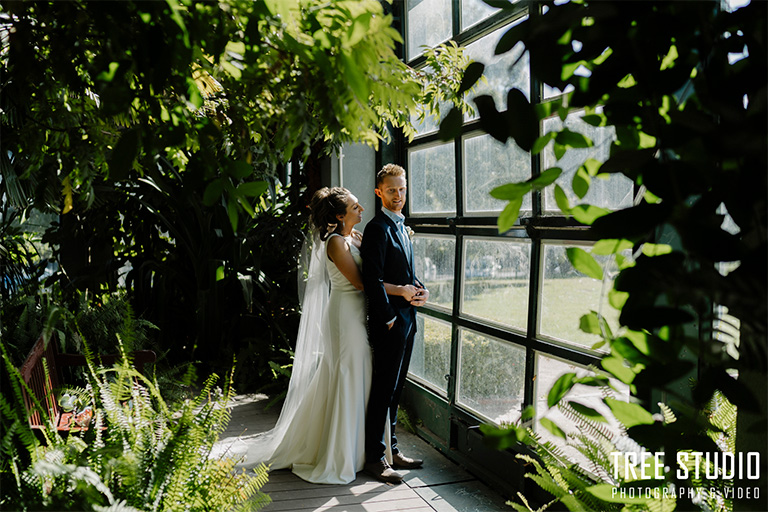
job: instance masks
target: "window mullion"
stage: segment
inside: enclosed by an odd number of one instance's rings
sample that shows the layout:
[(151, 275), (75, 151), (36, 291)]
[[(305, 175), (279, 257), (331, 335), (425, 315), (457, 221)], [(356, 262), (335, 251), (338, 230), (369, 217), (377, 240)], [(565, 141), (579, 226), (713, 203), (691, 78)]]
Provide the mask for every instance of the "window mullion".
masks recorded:
[(448, 395), (450, 404), (455, 406), (456, 400), (456, 392), (458, 380), (459, 356), (459, 327), (455, 320), (459, 318), (461, 301), (461, 295), (463, 292), (463, 258), (464, 251), (463, 234), (457, 229), (455, 233), (456, 238), (455, 247), (454, 280), (452, 315), (452, 328), (451, 353), (448, 382)]

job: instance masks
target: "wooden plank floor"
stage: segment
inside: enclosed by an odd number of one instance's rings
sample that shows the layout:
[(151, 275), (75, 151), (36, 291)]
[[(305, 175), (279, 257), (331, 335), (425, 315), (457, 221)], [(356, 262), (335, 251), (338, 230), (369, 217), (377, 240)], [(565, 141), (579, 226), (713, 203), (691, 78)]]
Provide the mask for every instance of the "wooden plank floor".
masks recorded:
[[(321, 485), (305, 482), (288, 470), (271, 471), (269, 481), (262, 491), (269, 495), (273, 502), (262, 510), (269, 512), (393, 512), (398, 511), (421, 512), (490, 512), (511, 510), (503, 498), (415, 435), (405, 432), (398, 432), (399, 446), (406, 455), (425, 459), (424, 469), (401, 471), (405, 482), (395, 486), (382, 483), (363, 473), (359, 473), (356, 481), (346, 485)], [(279, 413), (279, 406), (264, 410), (268, 398), (264, 395), (238, 395), (233, 403), (232, 416), (228, 429), (221, 436), (216, 452), (236, 457), (245, 456), (250, 439), (273, 426)], [(249, 465), (246, 459), (242, 464), (246, 469)]]

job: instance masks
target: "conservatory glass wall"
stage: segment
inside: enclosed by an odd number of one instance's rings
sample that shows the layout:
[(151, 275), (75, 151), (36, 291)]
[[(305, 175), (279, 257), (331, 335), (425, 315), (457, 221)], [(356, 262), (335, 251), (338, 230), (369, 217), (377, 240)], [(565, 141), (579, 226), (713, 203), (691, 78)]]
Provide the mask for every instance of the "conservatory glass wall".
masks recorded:
[[(413, 228), (417, 272), (430, 290), (430, 301), (418, 311), (418, 330), (404, 403), (420, 433), (450, 457), (466, 465), (498, 487), (519, 491), (522, 479), (508, 453), (493, 452), (484, 446), (477, 426), (483, 423), (502, 425), (519, 421), (524, 407), (533, 405), (536, 418), (554, 417), (558, 413), (547, 408), (547, 393), (558, 377), (566, 372), (585, 373), (600, 357), (599, 337), (579, 330), (579, 318), (591, 310), (598, 311), (615, 326), (618, 312), (607, 304), (605, 291), (616, 271), (608, 266), (604, 284), (575, 271), (565, 254), (569, 247), (590, 248), (589, 230), (562, 216), (550, 192), (527, 195), (521, 209), (521, 218), (509, 232), (499, 234), (496, 221), (506, 203), (489, 196), (495, 186), (526, 180), (555, 165), (564, 170), (557, 181), (573, 203), (587, 202), (616, 210), (633, 204), (633, 184), (620, 175), (591, 187), (587, 196), (580, 199), (572, 189), (573, 176), (587, 157), (605, 161), (614, 135), (611, 129), (590, 126), (582, 120), (584, 112), (572, 111), (562, 120), (557, 114), (540, 122), (540, 135), (565, 125), (590, 137), (595, 146), (570, 152), (558, 160), (551, 146), (534, 156), (510, 141), (504, 145), (480, 130), (477, 116), (465, 116), (461, 135), (448, 142), (439, 140), (437, 122), (424, 122), (413, 142), (399, 144), (394, 156), (405, 164), (408, 180), (408, 224)], [(485, 80), (470, 95), (490, 94), (503, 111), (508, 89), (518, 88), (534, 103), (554, 101), (567, 92), (546, 88), (531, 78), (527, 56), (521, 46), (496, 57), (494, 47), (508, 28), (535, 14), (536, 3), (521, 3), (514, 13), (502, 13), (478, 0), (406, 0), (401, 13), (405, 59), (412, 67), (424, 66), (423, 49), (454, 39), (472, 59), (485, 64)], [(600, 393), (583, 386), (574, 390), (585, 405), (602, 406)]]

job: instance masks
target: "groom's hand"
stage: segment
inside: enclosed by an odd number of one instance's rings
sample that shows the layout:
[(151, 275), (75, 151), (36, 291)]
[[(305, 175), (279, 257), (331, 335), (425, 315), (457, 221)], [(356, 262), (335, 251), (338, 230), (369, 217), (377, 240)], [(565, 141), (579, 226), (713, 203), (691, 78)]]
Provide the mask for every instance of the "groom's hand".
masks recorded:
[(411, 305), (418, 307), (424, 305), (427, 301), (429, 297), (429, 293), (428, 289), (424, 288), (419, 288), (413, 299), (410, 301)]

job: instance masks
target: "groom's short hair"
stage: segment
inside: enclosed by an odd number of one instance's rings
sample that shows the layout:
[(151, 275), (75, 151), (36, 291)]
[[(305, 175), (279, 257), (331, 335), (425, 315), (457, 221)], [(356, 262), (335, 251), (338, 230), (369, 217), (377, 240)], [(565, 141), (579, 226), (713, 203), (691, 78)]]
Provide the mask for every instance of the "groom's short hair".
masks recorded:
[(376, 179), (376, 187), (378, 188), (383, 182), (386, 177), (391, 176), (396, 177), (405, 176), (405, 170), (400, 166), (396, 164), (390, 163), (385, 165), (377, 174)]

